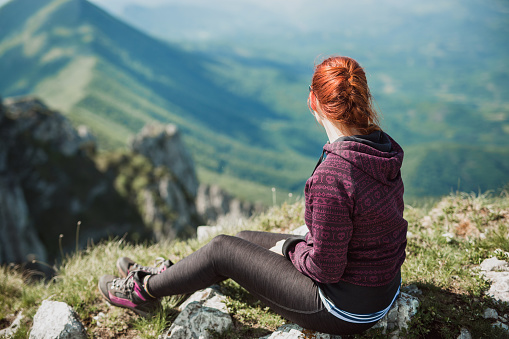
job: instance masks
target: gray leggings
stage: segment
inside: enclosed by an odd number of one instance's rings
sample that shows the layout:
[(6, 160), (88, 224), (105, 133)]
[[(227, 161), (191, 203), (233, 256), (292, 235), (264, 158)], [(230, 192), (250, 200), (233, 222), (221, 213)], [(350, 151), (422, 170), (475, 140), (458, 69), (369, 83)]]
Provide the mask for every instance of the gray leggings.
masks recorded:
[(288, 259), (269, 250), (278, 241), (292, 236), (290, 235), (261, 232), (243, 231), (235, 236), (220, 235), (212, 239), (209, 243), (187, 257), (181, 260), (158, 275), (151, 277), (148, 283), (149, 292), (158, 297), (191, 293), (230, 278), (235, 281), (277, 313), (290, 321), (308, 329), (331, 334), (345, 335), (359, 333), (371, 327), (375, 323), (365, 324), (356, 324), (343, 321), (330, 314), (325, 308), (319, 296), (318, 287), (313, 280), (298, 271)]

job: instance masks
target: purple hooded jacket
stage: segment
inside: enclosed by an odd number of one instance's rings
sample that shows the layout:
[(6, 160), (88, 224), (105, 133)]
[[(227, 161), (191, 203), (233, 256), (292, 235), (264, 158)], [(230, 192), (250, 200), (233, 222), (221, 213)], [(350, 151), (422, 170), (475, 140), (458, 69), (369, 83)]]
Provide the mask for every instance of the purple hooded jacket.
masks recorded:
[(369, 141), (365, 142), (356, 138), (346, 137), (323, 147), (327, 158), (320, 163), (306, 183), (305, 192), (305, 221), (310, 231), (304, 240), (285, 243), (285, 256), (290, 259), (298, 270), (319, 283), (331, 284), (343, 281), (362, 286), (376, 287), (386, 285), (394, 279), (405, 259), (407, 223), (403, 216), (404, 205), (403, 198), (403, 185), (400, 172), (403, 159), (403, 149), (385, 133), (379, 131), (367, 137), (375, 135), (384, 145), (378, 147)]

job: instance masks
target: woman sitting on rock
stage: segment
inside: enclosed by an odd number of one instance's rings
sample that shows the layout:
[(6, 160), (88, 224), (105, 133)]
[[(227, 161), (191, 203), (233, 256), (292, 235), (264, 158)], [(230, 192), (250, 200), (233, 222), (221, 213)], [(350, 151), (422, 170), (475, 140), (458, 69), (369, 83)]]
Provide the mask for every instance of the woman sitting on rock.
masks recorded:
[(386, 314), (399, 294), (401, 279), (400, 269), (405, 259), (407, 224), (403, 217), (403, 185), (400, 172), (403, 159), (403, 150), (391, 137), (380, 129), (364, 71), (356, 61), (350, 58), (338, 56), (328, 58), (315, 67), (308, 99), (308, 105), (316, 121), (324, 127), (329, 140), (315, 169), (305, 186), (305, 221), (309, 231), (305, 237), (262, 232), (244, 231), (235, 236), (219, 235), (203, 247), (175, 264), (168, 262), (159, 267), (143, 267), (126, 258), (120, 258), (117, 264), (123, 279), (108, 275), (100, 279), (99, 288), (104, 297), (113, 305), (129, 308), (142, 315), (147, 315), (157, 307), (161, 297), (191, 293), (231, 278), (283, 317), (307, 329), (342, 335), (359, 333), (371, 327)]

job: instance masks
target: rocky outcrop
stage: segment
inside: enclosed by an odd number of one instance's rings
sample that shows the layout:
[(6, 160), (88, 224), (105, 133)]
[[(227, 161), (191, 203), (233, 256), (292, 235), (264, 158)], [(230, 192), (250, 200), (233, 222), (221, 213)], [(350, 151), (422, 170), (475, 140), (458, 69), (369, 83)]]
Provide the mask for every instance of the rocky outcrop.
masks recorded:
[[(134, 215), (126, 204), (122, 207), (121, 201), (113, 187), (112, 182), (98, 171), (91, 157), (95, 151), (93, 139), (85, 129), (81, 127), (81, 134), (73, 128), (69, 121), (62, 115), (49, 109), (40, 101), (34, 98), (7, 99), (0, 111), (0, 202), (0, 262), (26, 262), (34, 259), (45, 261), (55, 257), (59, 252), (69, 250), (76, 247), (76, 229), (78, 221), (82, 222), (82, 239), (79, 245), (84, 246), (88, 237), (96, 240), (114, 234), (131, 231), (135, 225), (142, 226), (141, 220)], [(131, 218), (109, 219), (101, 212), (113, 206), (119, 208)]]
[(96, 242), (105, 238), (127, 234), (127, 239), (137, 240), (150, 239), (157, 240), (173, 238), (177, 236), (195, 236), (197, 227), (207, 222), (218, 222), (225, 214), (234, 220), (248, 217), (256, 209), (254, 205), (242, 203), (216, 187), (199, 186), (193, 161), (184, 144), (177, 127), (173, 125), (147, 125), (131, 142), (131, 150), (96, 154), (96, 140), (85, 126), (73, 127), (67, 118), (57, 112), (51, 110), (36, 98), (7, 99), (4, 105), (0, 105), (0, 223), (0, 263), (37, 261), (50, 262), (63, 252), (85, 247), (90, 240)]
[(179, 138), (176, 129), (166, 126), (160, 134), (155, 133), (156, 127), (147, 128), (133, 142), (134, 149), (141, 153), (101, 154), (101, 161), (97, 160), (95, 139), (83, 125), (75, 129), (66, 117), (50, 109), (36, 98), (7, 99), (0, 107), (0, 226), (0, 263), (39, 261), (50, 262), (63, 252), (85, 247), (90, 240), (97, 242), (105, 238), (127, 234), (127, 240), (158, 239), (174, 236), (184, 229), (191, 235), (202, 221), (197, 214), (194, 201), (198, 185), (191, 159)]
[(199, 183), (197, 179), (193, 161), (182, 140), (177, 127), (171, 124), (166, 125), (148, 124), (131, 140), (131, 148), (133, 152), (146, 158), (155, 172), (159, 174), (137, 193), (138, 207), (145, 224), (151, 225), (157, 240), (174, 237), (178, 235), (195, 235), (196, 226), (203, 222), (196, 209), (195, 201)]
[(148, 124), (135, 137), (131, 142), (131, 147), (133, 151), (146, 157), (156, 167), (165, 167), (169, 169), (178, 180), (178, 184), (183, 188), (184, 194), (192, 200), (195, 199), (199, 184), (196, 175), (193, 161), (191, 156), (184, 145), (179, 132), (177, 126), (172, 124), (165, 125), (155, 124)]
[(199, 184), (195, 171), (194, 163), (185, 146), (177, 127), (172, 124), (165, 125), (149, 124), (143, 128), (139, 134), (135, 136), (131, 142), (131, 148), (133, 152), (146, 158), (153, 168), (159, 175), (143, 188), (140, 192), (136, 192), (139, 211), (145, 223), (155, 230), (156, 239), (162, 239), (179, 235), (194, 235), (196, 231), (196, 226), (204, 224), (218, 224), (238, 223), (240, 219), (246, 219), (254, 213), (262, 210), (261, 206), (254, 204), (243, 202), (227, 193), (216, 185), (210, 185)]
[(239, 220), (246, 219), (254, 214), (262, 212), (263, 208), (262, 204), (255, 204), (243, 201), (234, 197), (216, 185), (207, 185), (201, 184), (198, 188), (196, 203), (197, 210), (207, 225), (226, 225), (239, 222)]
[(29, 217), (29, 213), (23, 191), (20, 184), (15, 182), (10, 182), (3, 177), (0, 182), (0, 263), (13, 262), (23, 262), (37, 260), (47, 263), (47, 253), (45, 247), (39, 238), (32, 222)]

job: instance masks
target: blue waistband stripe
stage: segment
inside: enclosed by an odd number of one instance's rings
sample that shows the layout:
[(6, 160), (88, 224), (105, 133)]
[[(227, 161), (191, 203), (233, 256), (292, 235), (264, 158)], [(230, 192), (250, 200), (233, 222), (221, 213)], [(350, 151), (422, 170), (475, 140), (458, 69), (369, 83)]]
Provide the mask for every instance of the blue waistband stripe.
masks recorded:
[(323, 293), (319, 288), (319, 293), (322, 301), (328, 311), (335, 316), (340, 319), (352, 323), (369, 323), (377, 321), (381, 319), (388, 313), (394, 302), (400, 294), (400, 286), (388, 307), (380, 311), (374, 313), (368, 314), (357, 314), (348, 312), (340, 309), (335, 306)]

